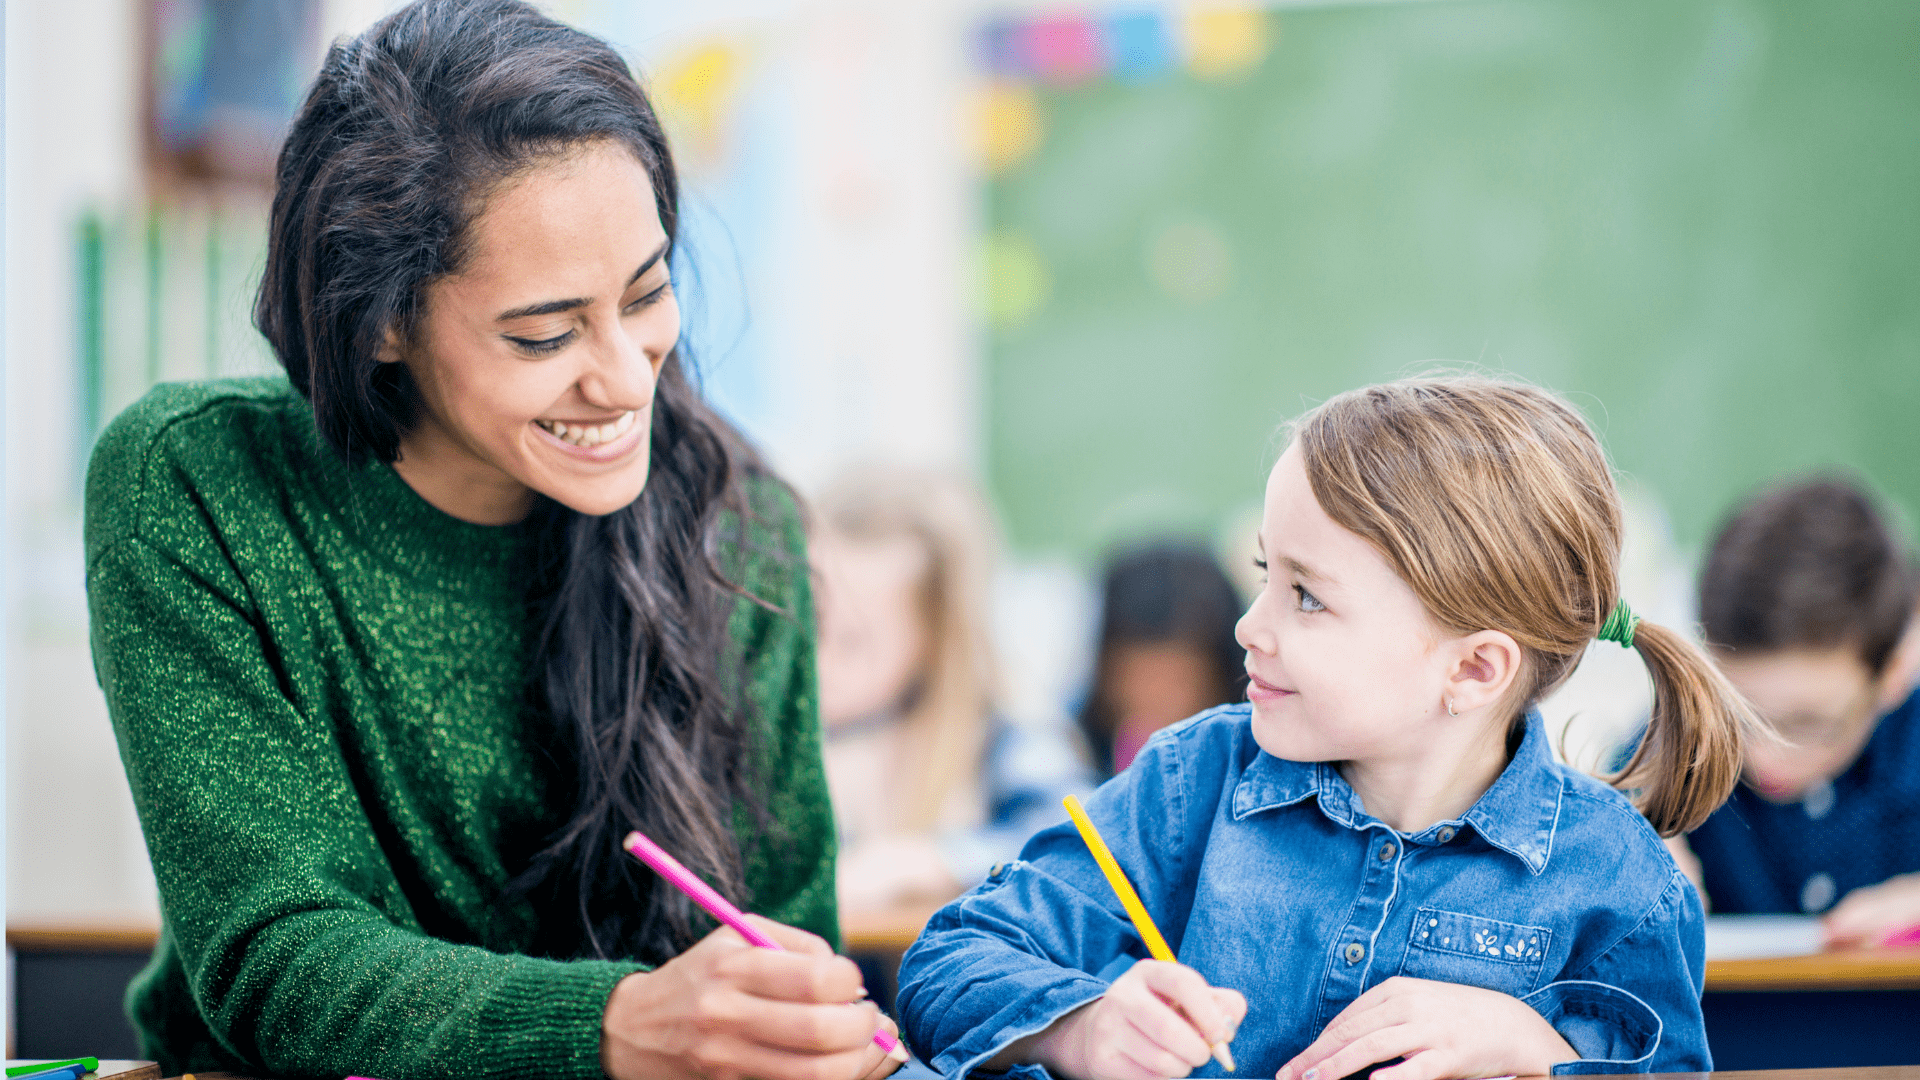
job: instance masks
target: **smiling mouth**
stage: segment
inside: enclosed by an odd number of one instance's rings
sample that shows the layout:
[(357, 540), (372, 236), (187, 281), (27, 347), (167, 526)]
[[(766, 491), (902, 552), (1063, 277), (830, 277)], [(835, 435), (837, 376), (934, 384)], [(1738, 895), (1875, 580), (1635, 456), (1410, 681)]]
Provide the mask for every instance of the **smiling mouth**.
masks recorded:
[(1267, 696), (1290, 694), (1294, 691), (1279, 687), (1267, 682), (1248, 671), (1249, 689), (1251, 693)]
[(597, 425), (590, 425), (535, 419), (534, 423), (556, 437), (570, 444), (584, 448), (590, 448), (614, 441), (631, 430), (638, 420), (638, 410), (629, 410), (613, 421)]

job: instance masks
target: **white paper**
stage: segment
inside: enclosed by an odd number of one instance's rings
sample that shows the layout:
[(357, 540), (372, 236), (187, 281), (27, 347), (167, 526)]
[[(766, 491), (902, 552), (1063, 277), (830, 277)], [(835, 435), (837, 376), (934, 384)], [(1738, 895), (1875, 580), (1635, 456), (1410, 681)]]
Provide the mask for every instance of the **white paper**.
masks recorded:
[(1706, 918), (1705, 955), (1707, 960), (1757, 959), (1808, 955), (1820, 952), (1824, 943), (1819, 917), (1794, 915), (1719, 915)]

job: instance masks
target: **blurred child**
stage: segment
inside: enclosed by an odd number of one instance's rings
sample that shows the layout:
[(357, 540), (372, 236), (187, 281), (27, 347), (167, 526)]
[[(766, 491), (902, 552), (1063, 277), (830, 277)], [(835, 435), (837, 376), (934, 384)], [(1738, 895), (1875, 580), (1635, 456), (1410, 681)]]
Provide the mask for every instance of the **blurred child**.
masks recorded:
[[(913, 1049), (948, 1074), (1036, 1063), (1065, 1078), (1219, 1076), (1208, 1046), (1231, 1038), (1242, 1075), (1335, 1080), (1382, 1061), (1374, 1080), (1415, 1080), (1571, 1071), (1703, 1071), (1711, 1068), (1700, 1007), (1705, 938), (1699, 899), (1658, 838), (1698, 824), (1734, 785), (1751, 712), (1702, 652), (1676, 632), (1635, 619), (1616, 591), (1622, 513), (1603, 451), (1577, 412), (1544, 391), (1482, 378), (1398, 382), (1342, 394), (1303, 417), (1267, 483), (1260, 541), (1268, 581), (1238, 625), (1252, 701), (1211, 710), (1152, 736), (1131, 767), (1099, 789), (1086, 805), (1180, 962), (1147, 961), (1141, 940), (1072, 826), (1043, 831), (1014, 862), (938, 913), (902, 963), (899, 1015)], [(1566, 678), (1596, 635), (1638, 651), (1657, 691), (1649, 735), (1616, 783), (1640, 793), (1642, 815), (1621, 791), (1553, 761), (1534, 703)]]
[(994, 711), (995, 670), (987, 628), (987, 594), (992, 564), (993, 530), (987, 510), (972, 487), (943, 473), (867, 467), (845, 474), (816, 500), (810, 550), (818, 578), (820, 709), (824, 726), (826, 767), (842, 843), (837, 878), (842, 913), (947, 898), (983, 878), (994, 863), (1012, 857), (1031, 834), (1063, 817), (1061, 797), (1091, 787), (1084, 762), (1065, 738), (1011, 723)]
[(1843, 479), (1819, 478), (1785, 484), (1757, 495), (1730, 518), (1713, 544), (1701, 581), (1701, 621), (1723, 671), (1783, 736), (1781, 744), (1751, 747), (1742, 783), (1729, 802), (1689, 836), (1713, 910), (1724, 913), (1825, 912), (1829, 940), (1836, 945), (1874, 944), (1920, 920), (1920, 693), (1920, 633), (1915, 616), (1920, 583), (1912, 553), (1893, 533), (1867, 493)]
[(1104, 778), (1125, 769), (1153, 732), (1211, 706), (1242, 699), (1246, 682), (1241, 651), (1232, 631), (1242, 606), (1234, 587), (1209, 550), (1201, 544), (1165, 541), (1123, 552), (1110, 560), (1105, 575), (1100, 633), (1090, 691), (1078, 720)]

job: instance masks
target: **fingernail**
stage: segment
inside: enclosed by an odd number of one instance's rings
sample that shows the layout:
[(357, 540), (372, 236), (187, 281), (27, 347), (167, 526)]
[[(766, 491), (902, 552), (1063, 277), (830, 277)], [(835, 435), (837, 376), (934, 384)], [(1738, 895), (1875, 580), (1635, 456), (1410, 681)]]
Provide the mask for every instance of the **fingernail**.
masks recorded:
[(1319, 1071), (1317, 1067), (1305, 1071), (1302, 1075), (1301, 1080), (1319, 1080)]

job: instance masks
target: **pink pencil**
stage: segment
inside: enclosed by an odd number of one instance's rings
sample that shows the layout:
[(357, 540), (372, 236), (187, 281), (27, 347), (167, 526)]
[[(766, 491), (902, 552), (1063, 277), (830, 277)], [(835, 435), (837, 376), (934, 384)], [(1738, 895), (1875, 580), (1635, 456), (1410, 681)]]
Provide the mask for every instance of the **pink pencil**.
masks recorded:
[[(628, 833), (623, 843), (625, 850), (648, 865), (663, 879), (681, 891), (717, 920), (734, 929), (753, 946), (784, 952), (780, 945), (750, 925), (740, 910), (638, 830)], [(883, 1029), (873, 1035), (874, 1043), (897, 1060), (903, 1057), (898, 1042)]]

